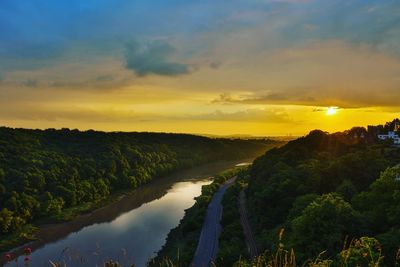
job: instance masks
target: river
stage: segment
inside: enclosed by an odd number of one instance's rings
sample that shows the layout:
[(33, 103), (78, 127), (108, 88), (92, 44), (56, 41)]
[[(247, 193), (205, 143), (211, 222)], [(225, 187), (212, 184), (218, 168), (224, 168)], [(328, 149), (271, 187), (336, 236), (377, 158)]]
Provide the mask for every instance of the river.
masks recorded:
[[(108, 259), (118, 260), (124, 266), (130, 266), (133, 262), (136, 267), (145, 266), (147, 261), (154, 256), (164, 244), (169, 231), (178, 225), (184, 214), (185, 209), (191, 207), (195, 202), (194, 198), (200, 195), (202, 186), (211, 183), (211, 176), (229, 167), (232, 167), (240, 162), (221, 162), (219, 163), (205, 165), (176, 173), (170, 176), (157, 179), (153, 182), (140, 188), (125, 196), (115, 203), (87, 214), (78, 217), (72, 221), (67, 223), (44, 226), (37, 235), (42, 239), (29, 245), (34, 250), (29, 257), (28, 266), (51, 266), (49, 261), (65, 263), (68, 267), (83, 266), (100, 266)], [(18, 261), (20, 266), (24, 266), (24, 256), (19, 256)], [(18, 266), (14, 261), (5, 266)]]

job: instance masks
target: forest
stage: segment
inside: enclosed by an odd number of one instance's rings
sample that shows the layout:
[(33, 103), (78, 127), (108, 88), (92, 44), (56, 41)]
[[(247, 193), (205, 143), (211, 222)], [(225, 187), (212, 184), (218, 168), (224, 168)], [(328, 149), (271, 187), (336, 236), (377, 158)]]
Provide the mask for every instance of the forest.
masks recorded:
[[(248, 208), (260, 251), (272, 251), (278, 243), (285, 244), (287, 249), (294, 249), (298, 261), (303, 262), (309, 259), (314, 259), (323, 253), (322, 258), (335, 260), (340, 251), (348, 246), (353, 240), (365, 236), (372, 238), (380, 245), (376, 249), (381, 253), (387, 266), (395, 266), (396, 254), (400, 245), (400, 149), (389, 142), (382, 142), (376, 138), (377, 129), (393, 130), (396, 120), (383, 126), (364, 128), (356, 128), (343, 132), (332, 134), (317, 130), (306, 136), (290, 142), (283, 147), (270, 150), (263, 156), (255, 160), (247, 175)], [(280, 241), (278, 233), (284, 229), (284, 238)]]
[[(394, 129), (395, 120), (384, 125), (365, 128), (356, 127), (346, 131), (331, 134), (318, 130), (311, 131), (308, 135), (289, 142), (285, 145), (268, 150), (264, 155), (256, 159), (248, 169), (240, 171), (235, 183), (226, 193), (223, 201), (222, 230), (218, 252), (215, 262), (216, 266), (384, 266), (398, 266), (400, 259), (400, 148), (387, 141), (379, 141), (376, 134)], [(186, 266), (192, 256), (197, 240), (188, 242), (188, 236), (196, 239), (201, 228), (201, 219), (206, 207), (204, 199), (210, 199), (210, 191), (205, 191), (196, 204), (187, 213), (179, 226), (171, 232), (166, 245), (158, 256), (159, 260), (170, 258), (176, 266)], [(259, 252), (261, 256), (251, 263), (249, 257), (238, 210), (238, 197), (241, 190), (246, 192), (248, 214)]]
[(223, 160), (249, 158), (262, 154), (269, 140), (249, 140), (212, 138), (183, 134), (151, 133), (129, 133), (119, 132), (107, 133), (90, 130), (82, 131), (65, 129), (57, 130), (53, 129), (41, 130), (15, 129), (0, 127), (0, 234), (3, 238), (18, 231), (27, 225), (49, 218), (57, 219), (65, 211), (90, 203), (95, 203), (104, 199), (116, 192), (134, 189), (145, 183), (174, 171), (209, 162)]

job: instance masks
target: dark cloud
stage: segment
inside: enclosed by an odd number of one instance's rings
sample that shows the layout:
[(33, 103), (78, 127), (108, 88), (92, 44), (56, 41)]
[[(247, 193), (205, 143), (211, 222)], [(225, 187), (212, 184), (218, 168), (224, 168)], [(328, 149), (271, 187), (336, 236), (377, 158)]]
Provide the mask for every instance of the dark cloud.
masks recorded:
[(59, 88), (67, 87), (70, 88), (83, 88), (88, 87), (90, 83), (89, 82), (89, 81), (84, 80), (86, 81), (58, 81), (50, 82), (49, 85), (50, 87)]
[(95, 80), (98, 82), (109, 82), (114, 80), (114, 77), (111, 75), (99, 75), (101, 76), (97, 76)]
[(189, 66), (185, 64), (170, 61), (169, 58), (175, 51), (175, 48), (168, 43), (163, 41), (153, 41), (145, 44), (141, 44), (135, 41), (126, 44), (126, 51), (125, 55), (126, 59), (126, 68), (132, 70), (139, 76), (145, 76), (149, 74), (153, 74), (169, 76), (175, 76), (189, 73)]
[(244, 96), (237, 98), (232, 97), (229, 93), (223, 93), (219, 95), (219, 97), (213, 100), (212, 103), (239, 103), (256, 104), (270, 102), (282, 102), (288, 100), (288, 96), (280, 93), (274, 93), (263, 95), (254, 95)]
[(27, 87), (36, 88), (38, 85), (38, 81), (34, 79), (28, 79), (24, 81), (23, 80), (22, 84)]
[(243, 95), (233, 96), (226, 93), (221, 94), (210, 103), (227, 104), (238, 104), (261, 105), (290, 105), (313, 106), (327, 107), (328, 106), (336, 106), (342, 108), (359, 108), (383, 106), (388, 107), (398, 106), (398, 101), (400, 94), (400, 90), (394, 88), (392, 89), (388, 88), (381, 90), (379, 95), (375, 94), (373, 98), (369, 97), (377, 91), (371, 88), (353, 89), (346, 89), (324, 90), (320, 88), (313, 88), (290, 88), (276, 92), (266, 93), (260, 92), (256, 92)]
[(232, 97), (229, 93), (221, 93), (218, 98), (217, 98), (213, 100), (212, 99), (212, 103), (216, 103), (229, 104), (237, 102), (237, 100)]
[[(52, 66), (58, 64), (57, 60), (61, 57), (63, 51), (63, 47), (61, 45), (52, 43), (26, 43), (26, 41), (17, 41), (13, 42), (8, 40), (0, 43), (0, 60), (3, 64), (0, 64), (0, 72), (8, 72), (18, 70), (35, 70), (46, 67)], [(1, 38), (1, 33), (0, 36), (0, 41), (2, 41)], [(1, 26), (0, 29), (1, 32)]]
[(212, 62), (208, 65), (212, 68), (215, 69), (219, 69), (221, 65), (221, 62), (218, 62), (214, 61), (216, 62)]
[(109, 74), (99, 75), (94, 77), (90, 77), (86, 79), (81, 79), (71, 80), (73, 79), (66, 80), (66, 79), (54, 81), (49, 81), (47, 84), (48, 87), (55, 88), (65, 89), (88, 90), (112, 90), (117, 89), (124, 85), (132, 83), (132, 78), (121, 76), (116, 76)]
[(282, 101), (287, 99), (287, 96), (284, 95), (279, 93), (271, 93), (273, 94), (269, 94), (265, 96), (264, 97), (265, 100), (278, 101)]

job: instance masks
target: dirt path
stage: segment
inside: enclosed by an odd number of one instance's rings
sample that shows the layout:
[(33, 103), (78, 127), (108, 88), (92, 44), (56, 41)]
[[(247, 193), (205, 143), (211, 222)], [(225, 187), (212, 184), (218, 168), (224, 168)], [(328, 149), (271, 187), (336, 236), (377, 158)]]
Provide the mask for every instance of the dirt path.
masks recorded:
[(258, 256), (258, 252), (256, 242), (251, 228), (248, 219), (246, 208), (246, 198), (245, 194), (244, 189), (242, 189), (239, 196), (239, 208), (240, 218), (244, 233), (248, 250), (250, 254), (251, 258)]

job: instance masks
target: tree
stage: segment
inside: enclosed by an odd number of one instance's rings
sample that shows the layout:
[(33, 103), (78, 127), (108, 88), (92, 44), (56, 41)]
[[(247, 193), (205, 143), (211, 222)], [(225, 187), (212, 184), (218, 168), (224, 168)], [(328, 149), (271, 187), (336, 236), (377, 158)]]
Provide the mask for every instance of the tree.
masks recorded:
[(104, 180), (100, 178), (96, 182), (96, 188), (97, 192), (102, 198), (108, 196), (110, 193), (109, 187), (107, 185)]
[(337, 187), (336, 192), (342, 196), (344, 200), (349, 201), (350, 201), (357, 192), (357, 190), (356, 188), (351, 181), (346, 179)]
[(353, 202), (355, 207), (360, 210), (370, 223), (373, 231), (376, 232), (385, 232), (391, 227), (400, 227), (400, 165), (386, 169), (376, 181), (372, 183), (368, 191), (362, 192), (356, 196)]
[(3, 208), (0, 212), (0, 232), (5, 233), (3, 234), (8, 233), (11, 227), (13, 219), (13, 212), (8, 210), (7, 208)]
[(299, 217), (295, 218), (291, 223), (293, 234), (293, 243), (300, 256), (309, 256), (314, 257), (326, 249), (329, 255), (333, 255), (338, 252), (344, 241), (346, 234), (354, 237), (359, 220), (359, 216), (349, 203), (345, 201), (339, 196), (335, 194), (327, 194), (318, 198), (307, 206)]
[(77, 199), (76, 192), (61, 185), (59, 185), (56, 187), (56, 191), (59, 196), (63, 199), (68, 207), (75, 206), (77, 203)]
[(307, 195), (302, 195), (296, 198), (296, 199), (294, 202), (292, 207), (289, 212), (288, 217), (289, 220), (292, 220), (297, 217), (301, 215), (304, 209), (317, 198), (318, 198), (318, 195), (314, 194), (305, 194)]
[[(249, 157), (265, 149), (265, 143), (261, 141), (236, 140), (222, 139), (216, 140), (198, 136), (178, 134), (148, 133), (108, 133), (93, 131), (81, 132), (77, 130), (64, 129), (60, 130), (51, 129), (43, 131), (0, 127), (0, 210), (12, 212), (12, 227), (6, 227), (9, 232), (37, 218), (58, 214), (66, 207), (72, 207), (89, 202), (96, 201), (122, 189), (132, 189), (148, 182), (158, 176), (166, 174), (178, 168), (186, 168), (192, 165), (219, 160), (233, 159)], [(3, 212), (3, 225), (9, 225), (8, 212)]]

